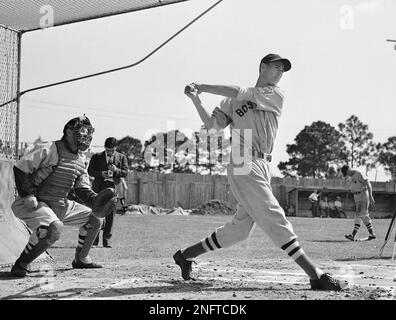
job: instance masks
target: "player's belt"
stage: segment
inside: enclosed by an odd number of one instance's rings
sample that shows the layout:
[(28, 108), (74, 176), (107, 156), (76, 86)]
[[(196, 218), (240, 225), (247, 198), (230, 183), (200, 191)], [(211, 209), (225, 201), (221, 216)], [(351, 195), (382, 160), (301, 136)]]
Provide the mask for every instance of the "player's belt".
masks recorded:
[(271, 162), (272, 158), (272, 155), (271, 154), (267, 154), (259, 151), (257, 151), (254, 149), (252, 149), (252, 156), (255, 157), (263, 159), (267, 161), (267, 162)]

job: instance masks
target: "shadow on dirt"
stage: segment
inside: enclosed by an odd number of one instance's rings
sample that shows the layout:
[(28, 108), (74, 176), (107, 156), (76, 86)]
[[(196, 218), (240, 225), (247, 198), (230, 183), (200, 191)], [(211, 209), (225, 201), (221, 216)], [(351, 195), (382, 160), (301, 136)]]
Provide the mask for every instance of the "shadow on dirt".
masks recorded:
[[(183, 292), (188, 293), (204, 293), (205, 291), (218, 292), (229, 292), (231, 291), (236, 292), (240, 291), (245, 292), (251, 291), (254, 292), (261, 291), (266, 289), (262, 287), (252, 287), (248, 288), (244, 287), (238, 288), (226, 286), (220, 287), (213, 287), (214, 282), (194, 281), (190, 281), (174, 280), (172, 281), (160, 280), (164, 285), (156, 286), (130, 287), (126, 288), (106, 288), (105, 290), (91, 294), (90, 298), (107, 298), (120, 296), (124, 296), (162, 294), (171, 293), (182, 294)], [(279, 291), (284, 291), (286, 288), (279, 288)], [(271, 288), (272, 291), (278, 289), (274, 288)]]
[[(6, 271), (1, 271), (0, 274), (0, 281), (6, 281), (18, 279), (20, 280), (25, 278), (12, 276), (9, 269)], [(33, 270), (29, 272), (27, 276), (29, 278), (40, 278), (44, 276), (45, 272), (46, 271), (40, 270)], [(53, 271), (55, 272), (63, 272), (67, 271), (74, 270), (71, 266), (70, 268), (58, 268)]]
[(349, 240), (340, 240), (336, 239), (338, 240), (324, 239), (326, 240), (306, 240), (307, 242), (311, 242), (328, 243), (341, 243), (352, 242)]
[(49, 291), (43, 290), (36, 294), (28, 294), (28, 292), (33, 290), (38, 289), (43, 285), (41, 284), (37, 284), (33, 286), (16, 294), (11, 295), (7, 296), (1, 297), (2, 300), (9, 300), (32, 299), (69, 299), (78, 296), (82, 293), (93, 288), (71, 288), (63, 290), (55, 291)]
[(337, 259), (333, 259), (336, 261), (341, 261), (339, 262), (345, 261), (343, 262), (357, 261), (374, 260), (391, 260), (391, 256), (387, 257), (372, 256), (370, 257), (353, 257)]
[[(23, 278), (19, 277), (12, 276), (10, 270), (7, 271), (1, 271), (0, 274), (0, 281), (8, 280), (21, 279)], [(29, 272), (29, 277), (36, 277), (39, 276), (34, 274), (39, 273), (41, 272), (39, 270), (37, 270)], [(11, 270), (11, 267), (10, 268)]]

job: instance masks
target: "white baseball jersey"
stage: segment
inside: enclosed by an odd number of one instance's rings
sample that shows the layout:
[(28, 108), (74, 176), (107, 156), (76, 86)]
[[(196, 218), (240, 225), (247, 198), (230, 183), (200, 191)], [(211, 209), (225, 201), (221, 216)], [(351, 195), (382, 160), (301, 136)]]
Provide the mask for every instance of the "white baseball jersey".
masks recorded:
[(356, 170), (350, 178), (351, 180), (351, 191), (354, 192), (364, 191), (367, 190), (366, 182), (368, 181), (368, 177), (363, 173), (360, 172)]
[[(229, 124), (231, 130), (240, 129), (241, 143), (246, 143), (249, 148), (253, 148), (257, 151), (270, 154), (272, 152), (278, 127), (278, 119), (281, 114), (284, 98), (283, 94), (279, 88), (274, 86), (267, 86), (260, 88), (253, 87), (249, 88), (240, 88), (237, 99), (227, 98), (220, 103), (220, 108), (216, 108), (223, 117), (212, 115), (215, 120), (215, 124), (216, 128), (224, 128)], [(251, 144), (243, 139), (245, 129), (252, 130), (252, 140)], [(235, 148), (235, 142), (231, 145)]]

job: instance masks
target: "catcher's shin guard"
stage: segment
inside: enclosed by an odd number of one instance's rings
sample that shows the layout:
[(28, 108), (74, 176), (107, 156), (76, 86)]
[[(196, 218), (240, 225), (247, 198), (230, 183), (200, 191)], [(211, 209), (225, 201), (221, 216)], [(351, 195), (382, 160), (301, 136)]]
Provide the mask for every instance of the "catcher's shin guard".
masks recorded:
[(21, 277), (25, 276), (30, 269), (29, 264), (37, 258), (43, 253), (53, 244), (60, 238), (61, 229), (63, 225), (61, 221), (55, 221), (48, 227), (42, 226), (38, 228), (37, 232), (39, 240), (36, 244), (32, 246), (30, 242), (29, 242), (24, 250), (16, 261), (11, 270), (11, 274), (16, 276)]
[(76, 250), (76, 258), (82, 258), (87, 257), (92, 246), (95, 240), (99, 233), (101, 226), (103, 222), (103, 218), (99, 218), (91, 213), (89, 223), (81, 228), (79, 236), (80, 240), (79, 239), (79, 244)]
[(113, 188), (107, 188), (99, 192), (93, 200), (92, 205), (92, 211), (95, 216), (99, 218), (103, 218), (110, 214), (116, 210), (117, 199), (117, 195), (115, 189)]

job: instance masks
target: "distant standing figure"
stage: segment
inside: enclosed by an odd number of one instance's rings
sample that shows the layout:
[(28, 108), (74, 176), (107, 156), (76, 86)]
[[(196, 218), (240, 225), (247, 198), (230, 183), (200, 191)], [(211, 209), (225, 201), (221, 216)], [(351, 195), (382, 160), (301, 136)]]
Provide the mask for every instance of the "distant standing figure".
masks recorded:
[(377, 238), (373, 230), (371, 219), (369, 215), (369, 206), (375, 203), (372, 193), (372, 188), (367, 176), (359, 171), (358, 170), (349, 168), (350, 167), (346, 165), (341, 168), (341, 171), (344, 177), (350, 177), (352, 183), (351, 186), (351, 191), (354, 196), (354, 199), (356, 207), (354, 223), (352, 234), (345, 235), (346, 238), (353, 241), (363, 221), (369, 233), (368, 241)]
[(319, 206), (320, 216), (323, 217), (328, 217), (329, 215), (329, 210), (328, 199), (325, 195), (325, 197), (319, 201)]
[(318, 215), (318, 207), (320, 192), (319, 194), (317, 190), (314, 190), (314, 192), (310, 194), (309, 198), (308, 198), (312, 205), (311, 210), (312, 208), (312, 215), (313, 217), (317, 217)]
[(289, 208), (288, 207), (287, 212), (288, 216), (296, 216), (296, 210), (293, 204), (291, 204)]
[[(92, 188), (95, 192), (98, 192), (109, 187), (114, 188), (121, 182), (121, 178), (127, 177), (128, 171), (128, 165), (126, 156), (116, 151), (116, 145), (117, 141), (115, 137), (110, 137), (105, 140), (105, 151), (93, 155), (88, 166), (88, 174), (94, 177)], [(112, 230), (115, 211), (113, 213), (108, 215), (105, 219), (103, 229), (103, 247), (111, 248), (110, 240), (112, 236)], [(99, 239), (99, 234), (93, 244), (94, 245), (98, 245)]]
[(334, 200), (331, 197), (328, 201), (328, 214), (331, 218), (335, 218), (336, 217), (335, 204)]
[(337, 196), (335, 201), (334, 204), (336, 213), (339, 218), (341, 218), (343, 216), (345, 218), (347, 218), (345, 211), (343, 209), (343, 204), (341, 200), (340, 196)]

